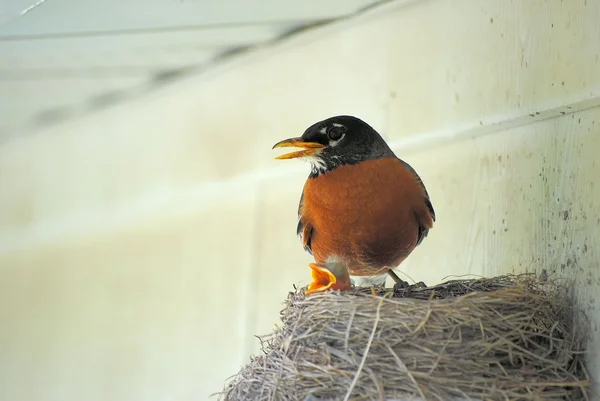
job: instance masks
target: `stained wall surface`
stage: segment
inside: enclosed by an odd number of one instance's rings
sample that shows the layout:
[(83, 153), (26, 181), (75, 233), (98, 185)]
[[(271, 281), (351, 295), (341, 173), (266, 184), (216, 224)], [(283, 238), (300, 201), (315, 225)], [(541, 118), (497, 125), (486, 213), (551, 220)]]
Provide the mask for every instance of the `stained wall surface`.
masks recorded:
[(210, 72), (184, 80), (140, 98), (55, 125), (33, 131), (0, 144), (0, 400), (206, 400), (259, 349), (255, 334), (269, 333), (293, 284), (304, 285), (309, 277), (308, 262), (295, 234), (297, 202), (309, 167), (294, 161), (274, 161), (271, 146), (281, 139), (298, 135), (313, 122), (337, 114), (355, 114), (383, 133), (398, 155), (415, 167), (427, 185), (439, 219), (425, 242), (398, 269), (406, 277), (432, 284), (450, 275), (495, 275), (511, 272), (536, 271), (573, 279), (577, 308), (589, 318), (589, 370), (595, 378), (600, 377), (600, 164), (600, 2), (588, 1), (552, 2), (532, 1), (423, 0), (410, 3), (394, 2), (347, 21), (309, 31), (284, 42), (237, 57)]

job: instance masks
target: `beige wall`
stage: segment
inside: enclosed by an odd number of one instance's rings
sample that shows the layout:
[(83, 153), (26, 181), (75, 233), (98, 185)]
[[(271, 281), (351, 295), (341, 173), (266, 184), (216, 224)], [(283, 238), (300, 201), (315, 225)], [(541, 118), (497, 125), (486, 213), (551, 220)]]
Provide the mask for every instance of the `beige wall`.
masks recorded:
[(357, 114), (380, 130), (400, 156), (417, 168), (429, 190), (439, 219), (432, 233), (399, 270), (430, 285), (449, 275), (476, 274), (489, 276), (509, 272), (546, 270), (574, 280), (578, 307), (591, 318), (589, 370), (598, 377), (600, 370), (600, 184), (600, 2), (438, 0), (391, 4), (356, 19), (311, 31), (284, 43), (243, 56), (201, 76), (189, 78), (148, 96), (4, 142), (0, 147), (0, 400), (199, 400), (220, 389), (225, 378), (235, 372), (259, 346), (253, 335), (269, 332), (293, 283), (306, 284), (308, 259), (295, 237), (296, 207), (308, 167), (299, 163), (274, 161), (271, 146), (280, 139), (299, 134), (311, 123), (337, 113)]

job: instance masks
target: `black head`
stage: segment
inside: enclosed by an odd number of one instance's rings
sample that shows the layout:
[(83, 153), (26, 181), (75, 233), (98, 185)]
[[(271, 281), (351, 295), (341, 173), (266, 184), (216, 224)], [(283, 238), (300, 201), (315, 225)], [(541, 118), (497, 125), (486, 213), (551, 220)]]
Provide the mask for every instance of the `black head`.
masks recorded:
[(349, 116), (336, 116), (316, 123), (309, 127), (301, 137), (288, 139), (278, 143), (273, 147), (299, 147), (305, 150), (289, 153), (278, 157), (278, 159), (305, 158), (311, 162), (312, 168), (311, 176), (314, 177), (332, 170), (344, 164), (355, 164), (362, 161), (375, 159), (383, 157), (394, 157), (394, 154), (379, 134), (373, 128), (363, 121), (355, 117)]

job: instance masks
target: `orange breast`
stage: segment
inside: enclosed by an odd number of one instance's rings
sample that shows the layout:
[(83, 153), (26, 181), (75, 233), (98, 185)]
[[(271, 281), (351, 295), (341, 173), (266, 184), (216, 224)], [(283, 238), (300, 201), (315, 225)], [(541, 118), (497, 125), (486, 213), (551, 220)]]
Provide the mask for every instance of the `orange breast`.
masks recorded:
[(304, 205), (300, 212), (303, 220), (313, 226), (311, 241), (312, 251), (317, 263), (324, 263), (329, 257), (336, 257), (346, 263), (351, 275), (372, 275), (381, 273), (400, 264), (412, 251), (416, 246), (419, 227), (419, 216), (428, 215), (424, 199), (424, 193), (413, 175), (403, 167), (399, 160), (392, 158), (363, 161), (356, 165), (344, 165), (316, 178), (308, 179), (304, 188)]

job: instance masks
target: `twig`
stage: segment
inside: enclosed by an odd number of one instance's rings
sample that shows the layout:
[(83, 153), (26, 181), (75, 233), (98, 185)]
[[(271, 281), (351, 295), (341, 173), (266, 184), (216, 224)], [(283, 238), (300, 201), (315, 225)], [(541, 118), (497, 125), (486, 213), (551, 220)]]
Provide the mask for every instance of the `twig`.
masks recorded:
[(380, 318), (380, 310), (383, 303), (384, 298), (381, 298), (379, 302), (377, 307), (375, 319), (372, 330), (360, 363), (358, 369), (350, 386), (343, 400), (344, 401), (348, 401), (349, 398), (356, 384), (364, 366), (367, 357), (373, 340), (375, 335), (376, 331)]

